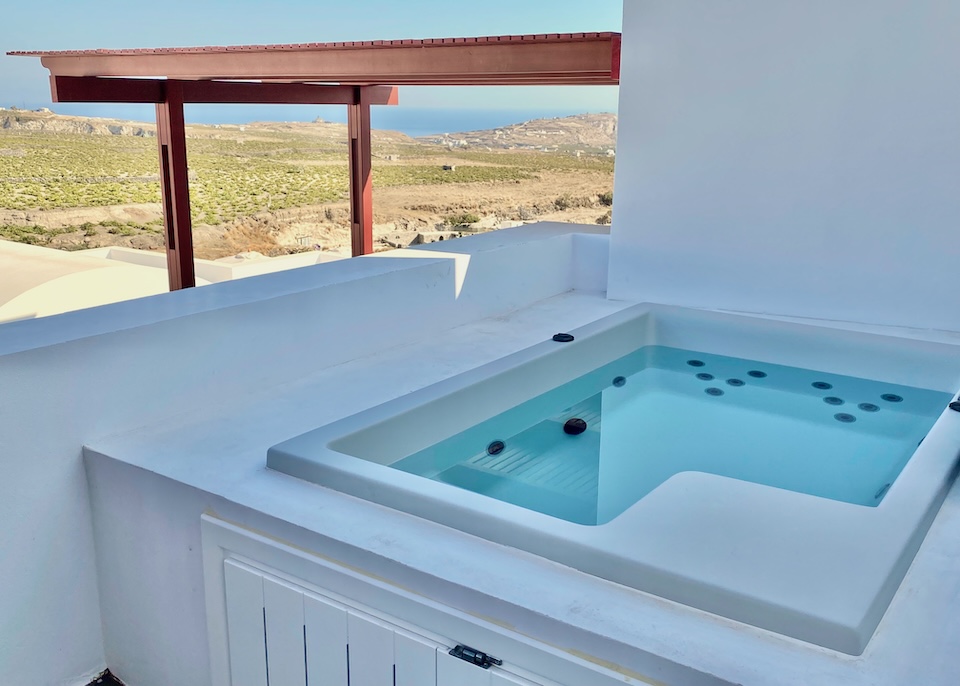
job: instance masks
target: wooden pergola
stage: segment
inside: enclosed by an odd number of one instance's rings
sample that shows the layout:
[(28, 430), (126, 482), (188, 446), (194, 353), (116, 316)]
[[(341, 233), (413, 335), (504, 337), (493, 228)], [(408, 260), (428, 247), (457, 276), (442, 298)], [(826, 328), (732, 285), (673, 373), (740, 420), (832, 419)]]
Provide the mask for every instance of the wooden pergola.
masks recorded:
[(373, 252), (370, 106), (398, 104), (397, 85), (615, 85), (619, 84), (620, 34), (607, 32), (410, 40), (151, 49), (8, 52), (12, 55), (39, 57), (49, 72), (53, 102), (154, 103), (156, 108), (162, 201), (170, 290), (195, 286), (184, 116), (183, 107), (189, 103), (252, 104), (340, 104), (348, 107), (351, 227), (353, 256)]

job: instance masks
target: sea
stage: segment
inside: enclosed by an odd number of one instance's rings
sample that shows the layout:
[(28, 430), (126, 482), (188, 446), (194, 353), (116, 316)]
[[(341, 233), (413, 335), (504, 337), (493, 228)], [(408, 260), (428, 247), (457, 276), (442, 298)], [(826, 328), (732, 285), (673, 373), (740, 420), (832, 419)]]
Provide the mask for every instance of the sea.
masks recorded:
[[(463, 108), (422, 108), (402, 107), (374, 107), (371, 112), (372, 128), (398, 131), (414, 137), (492, 129), (536, 119), (565, 117), (580, 114), (606, 111), (580, 108), (475, 109)], [(282, 106), (220, 105), (187, 105), (185, 109), (186, 122), (197, 124), (245, 124), (257, 121), (288, 122), (312, 122), (319, 118), (327, 122), (346, 123), (346, 108), (341, 106), (286, 105)], [(153, 106), (135, 105), (117, 105), (59, 104), (51, 107), (59, 114), (111, 118), (152, 123), (156, 120)]]

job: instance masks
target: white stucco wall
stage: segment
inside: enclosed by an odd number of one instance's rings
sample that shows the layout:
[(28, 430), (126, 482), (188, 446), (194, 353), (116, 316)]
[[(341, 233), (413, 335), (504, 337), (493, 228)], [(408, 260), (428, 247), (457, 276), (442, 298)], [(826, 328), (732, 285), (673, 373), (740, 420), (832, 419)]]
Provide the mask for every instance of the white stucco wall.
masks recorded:
[[(169, 421), (188, 422), (209, 408), (294, 381), (319, 367), (341, 363), (387, 347), (415, 342), (434, 332), (469, 320), (501, 313), (576, 287), (584, 275), (605, 268), (597, 250), (579, 252), (572, 225), (524, 227), (444, 245), (446, 251), (412, 250), (269, 275), (54, 316), (0, 325), (0, 558), (0, 683), (77, 684), (106, 665), (105, 656), (126, 665), (135, 659), (142, 673), (160, 677), (142, 683), (173, 683), (163, 637), (176, 634), (177, 625), (146, 627), (159, 643), (140, 642), (136, 656), (102, 640), (98, 570), (81, 447), (101, 437)], [(164, 550), (180, 547), (179, 531), (151, 529), (151, 541), (118, 541), (120, 551), (148, 543)], [(108, 635), (129, 635), (125, 626), (113, 626)], [(104, 596), (118, 592), (109, 585), (99, 587)], [(100, 568), (116, 563), (109, 555), (100, 561)], [(591, 268), (578, 263), (582, 260), (601, 260)], [(113, 598), (106, 607), (123, 606), (122, 599)], [(165, 592), (140, 586), (141, 593)]]
[(957, 289), (950, 287), (960, 259), (960, 191), (960, 90), (954, 85), (960, 69), (960, 4), (953, 0), (812, 0), (801, 2), (758, 0), (631, 0), (625, 3), (620, 119), (609, 288), (610, 297), (742, 311), (960, 330)]

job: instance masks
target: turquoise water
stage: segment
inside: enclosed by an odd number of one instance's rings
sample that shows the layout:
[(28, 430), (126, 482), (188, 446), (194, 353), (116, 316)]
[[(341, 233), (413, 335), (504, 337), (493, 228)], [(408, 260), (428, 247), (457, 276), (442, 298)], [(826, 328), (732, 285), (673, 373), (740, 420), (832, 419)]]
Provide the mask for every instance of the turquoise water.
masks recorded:
[[(393, 467), (576, 523), (595, 526), (610, 521), (676, 473), (688, 471), (705, 472), (864, 506), (877, 506), (951, 397), (946, 393), (666, 347), (650, 345), (397, 462)], [(575, 436), (563, 430), (572, 417), (584, 420), (587, 429)]]

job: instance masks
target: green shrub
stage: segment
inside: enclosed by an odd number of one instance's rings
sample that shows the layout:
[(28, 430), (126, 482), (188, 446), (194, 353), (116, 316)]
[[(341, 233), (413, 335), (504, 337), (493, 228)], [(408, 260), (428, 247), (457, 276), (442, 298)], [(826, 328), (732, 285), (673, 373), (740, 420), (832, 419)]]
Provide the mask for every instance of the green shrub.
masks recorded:
[(462, 213), (464, 214), (450, 215), (444, 218), (446, 224), (452, 226), (460, 226), (472, 224), (480, 221), (481, 219), (478, 215), (471, 213)]
[(554, 202), (555, 208), (560, 211), (564, 211), (573, 208), (584, 207), (588, 207), (594, 204), (594, 202), (591, 197), (577, 196), (573, 196), (567, 193), (565, 193), (557, 198)]

